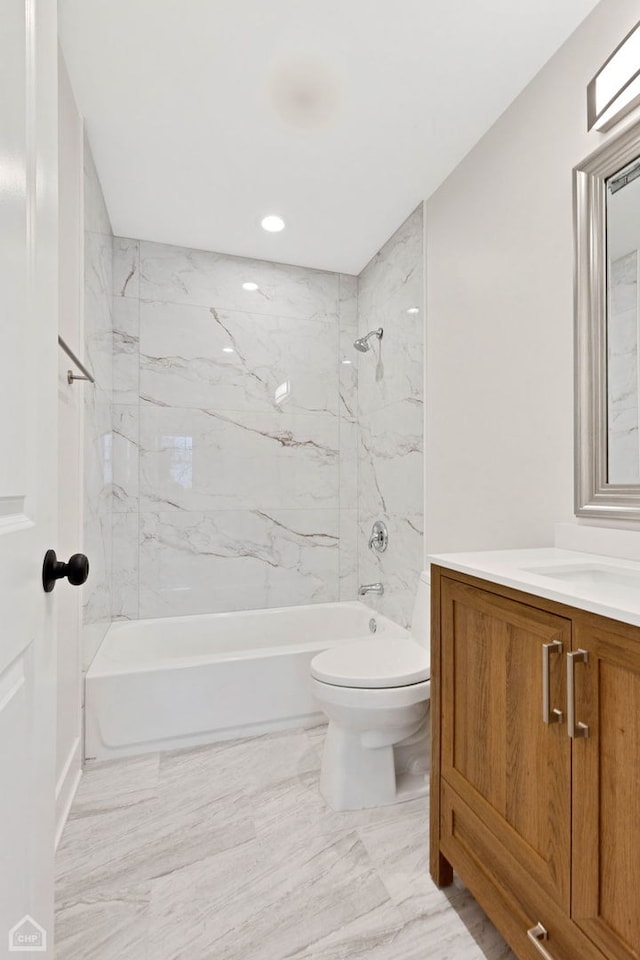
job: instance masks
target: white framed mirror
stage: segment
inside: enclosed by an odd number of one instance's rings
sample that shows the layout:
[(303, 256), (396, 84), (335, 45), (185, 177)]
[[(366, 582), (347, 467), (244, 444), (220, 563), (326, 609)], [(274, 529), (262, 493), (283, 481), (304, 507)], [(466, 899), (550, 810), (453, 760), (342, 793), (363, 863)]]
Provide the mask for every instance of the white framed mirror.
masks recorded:
[(575, 514), (582, 517), (640, 520), (640, 122), (603, 145), (574, 169), (575, 303)]

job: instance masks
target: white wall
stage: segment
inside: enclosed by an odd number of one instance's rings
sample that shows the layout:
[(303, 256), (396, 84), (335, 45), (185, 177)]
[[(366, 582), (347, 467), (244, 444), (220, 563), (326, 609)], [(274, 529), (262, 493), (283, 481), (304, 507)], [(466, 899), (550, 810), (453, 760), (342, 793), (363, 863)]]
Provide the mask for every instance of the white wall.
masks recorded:
[(552, 544), (554, 522), (569, 519), (573, 513), (573, 292), (572, 167), (606, 140), (603, 135), (586, 131), (586, 85), (613, 49), (640, 18), (639, 0), (604, 0), (427, 202), (427, 370), (426, 531), (428, 552)]

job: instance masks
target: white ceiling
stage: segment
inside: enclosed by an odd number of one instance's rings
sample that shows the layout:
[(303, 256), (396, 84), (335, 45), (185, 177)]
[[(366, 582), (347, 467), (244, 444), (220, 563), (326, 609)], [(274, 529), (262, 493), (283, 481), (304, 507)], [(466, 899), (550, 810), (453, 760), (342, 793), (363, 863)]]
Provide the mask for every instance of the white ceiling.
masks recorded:
[[(61, 41), (79, 107), (83, 112), (115, 234), (357, 274), (414, 207), (439, 184), (597, 3), (595, 0), (245, 0), (60, 0)], [(288, 227), (282, 234), (267, 234), (258, 226), (262, 215), (275, 212), (284, 216)]]

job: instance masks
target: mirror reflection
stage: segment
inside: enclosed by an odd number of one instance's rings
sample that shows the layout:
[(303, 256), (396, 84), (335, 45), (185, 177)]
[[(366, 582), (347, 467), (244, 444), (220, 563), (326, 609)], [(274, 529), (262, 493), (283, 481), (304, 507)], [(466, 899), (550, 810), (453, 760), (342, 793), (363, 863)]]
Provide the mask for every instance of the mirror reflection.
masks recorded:
[(607, 179), (606, 187), (607, 283), (607, 479), (610, 484), (640, 484), (640, 439), (639, 432), (640, 410), (640, 313), (638, 299), (638, 271), (640, 240), (640, 157), (636, 159)]

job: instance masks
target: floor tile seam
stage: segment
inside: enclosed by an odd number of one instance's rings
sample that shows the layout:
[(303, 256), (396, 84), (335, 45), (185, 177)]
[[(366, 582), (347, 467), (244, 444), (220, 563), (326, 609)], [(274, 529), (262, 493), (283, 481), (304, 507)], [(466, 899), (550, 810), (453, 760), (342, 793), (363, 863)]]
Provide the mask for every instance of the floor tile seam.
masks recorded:
[(139, 797), (129, 802), (118, 802), (113, 805), (103, 809), (97, 808), (93, 810), (84, 808), (90, 805), (81, 800), (74, 808), (71, 812), (67, 822), (74, 823), (85, 820), (89, 820), (95, 817), (107, 816), (125, 810), (129, 810), (150, 802), (160, 800), (158, 793), (154, 791), (151, 795), (143, 797)]
[[(392, 944), (400, 934), (404, 932), (408, 925), (404, 920), (393, 927), (384, 927), (376, 931), (372, 931), (369, 935), (360, 933), (355, 937), (347, 937), (341, 940), (334, 940), (327, 944), (318, 952), (312, 948), (319, 945), (320, 941), (305, 948), (303, 952), (289, 956), (286, 960), (321, 960), (325, 957), (329, 960), (337, 960), (339, 950), (355, 940), (361, 948), (354, 959), (367, 956), (371, 947), (378, 947)], [(341, 960), (352, 954), (340, 954)], [(415, 960), (423, 960), (422, 954), (421, 956)], [(374, 940), (373, 945), (368, 942)]]
[[(315, 943), (319, 943), (328, 937), (339, 936), (333, 943), (340, 943), (339, 934), (345, 923), (355, 923), (361, 921), (368, 916), (373, 916), (381, 907), (390, 906), (397, 915), (397, 921), (391, 926), (386, 922), (376, 929), (375, 934), (394, 932), (403, 928), (405, 922), (395, 907), (390, 901), (385, 899), (357, 913), (346, 921), (340, 921), (337, 917), (332, 920), (326, 932), (321, 934)], [(187, 901), (172, 902), (172, 911), (183, 907), (190, 909), (202, 907), (205, 913), (198, 918), (206, 930), (209, 925), (216, 922), (215, 914), (206, 917), (206, 912), (212, 908), (211, 900), (204, 898), (191, 898)], [(250, 922), (257, 924), (259, 918), (269, 914), (272, 909), (272, 904), (266, 903), (256, 914), (252, 916)], [(228, 936), (239, 923), (246, 925), (247, 921), (236, 920), (222, 936)], [(286, 922), (290, 924), (296, 922), (296, 917), (292, 914), (285, 918)], [(319, 912), (313, 916), (322, 916)]]
[[(237, 851), (240, 847), (245, 847), (258, 842), (257, 837), (253, 836), (239, 842), (216, 852), (202, 857), (198, 857), (171, 870), (151, 876), (147, 880), (151, 888), (151, 903), (158, 897), (157, 885), (162, 882), (166, 884), (168, 876), (174, 879), (180, 879), (180, 874), (186, 870), (190, 870), (199, 865), (205, 869), (208, 863), (228, 854), (232, 851)], [(190, 895), (190, 901), (198, 902), (200, 898), (196, 896)]]
[[(272, 860), (268, 855), (260, 865), (260, 869), (255, 871), (243, 881), (240, 886), (234, 889), (234, 897), (238, 898), (253, 888), (262, 886), (272, 878)], [(310, 887), (317, 883), (320, 878), (327, 879), (331, 873), (350, 851), (347, 851), (344, 855), (333, 861), (323, 871), (321, 877), (311, 869), (306, 871), (307, 881), (305, 885)], [(204, 895), (198, 896), (190, 893), (188, 901), (171, 898), (172, 907), (181, 905), (185, 906), (189, 903), (202, 903), (211, 906), (211, 898)], [(336, 843), (332, 843), (324, 846), (303, 863), (306, 868), (319, 857), (335, 849)], [(283, 895), (287, 896), (287, 888), (292, 882), (291, 875), (280, 877), (277, 883), (272, 883), (270, 888), (272, 892), (280, 886)], [(384, 883), (381, 888), (387, 896), (377, 906), (387, 903), (394, 906)], [(154, 893), (157, 898), (158, 892), (153, 889), (155, 882), (164, 878), (156, 877), (151, 880), (152, 888), (152, 909), (154, 902)], [(367, 863), (365, 870), (365, 875), (370, 874), (377, 875), (371, 864)], [(260, 842), (260, 837), (248, 842), (264, 848), (266, 844)], [(177, 875), (183, 870), (193, 865), (186, 864), (170, 874)], [(213, 860), (227, 850), (206, 858), (202, 861), (194, 861), (203, 863), (207, 860)]]
[[(417, 811), (406, 815), (400, 814), (396, 816), (392, 815), (376, 822), (359, 824), (357, 829), (363, 832), (380, 830), (388, 826), (396, 826), (401, 823), (409, 825), (414, 821), (423, 823), (425, 839), (428, 837), (429, 824), (428, 821), (428, 812), (424, 814), (421, 812)], [(396, 805), (401, 807), (401, 804)]]
[(108, 896), (99, 896), (86, 889), (78, 896), (66, 901), (57, 899), (55, 913), (56, 919), (70, 912), (75, 908), (87, 908), (98, 907), (102, 905), (106, 907), (115, 904), (136, 905), (146, 909), (151, 906), (152, 891), (149, 889), (147, 894), (131, 898), (120, 895), (117, 889), (106, 888), (104, 892)]
[(188, 761), (189, 757), (212, 756), (227, 753), (234, 750), (238, 747), (253, 743), (257, 744), (267, 739), (271, 742), (288, 739), (303, 732), (305, 728), (297, 728), (293, 730), (279, 731), (272, 734), (248, 736), (189, 748), (177, 748), (159, 753), (159, 768), (162, 773), (162, 767), (171, 762), (177, 760)]
[[(88, 890), (101, 891), (126, 889), (127, 881), (121, 877), (126, 867), (122, 862), (133, 854), (142, 854), (148, 845), (143, 842), (138, 848), (120, 851), (105, 863), (101, 863), (95, 868), (98, 875), (95, 880), (82, 888), (85, 896)], [(197, 855), (172, 869), (162, 873), (152, 872), (147, 874), (144, 870), (144, 860), (135, 864), (140, 872), (132, 886), (151, 884), (155, 881), (195, 866), (200, 863), (237, 849), (245, 844), (256, 842), (256, 832), (254, 826), (252, 835), (227, 846), (213, 854)], [(180, 847), (180, 837), (172, 835), (172, 842), (166, 845), (165, 849), (155, 851), (152, 855), (155, 860), (169, 856)], [(91, 865), (87, 864), (87, 870), (74, 868), (69, 875), (73, 880), (79, 872), (85, 875), (92, 870)], [(62, 877), (58, 878), (58, 885), (62, 883)], [(61, 891), (60, 895), (63, 899), (66, 895)]]

